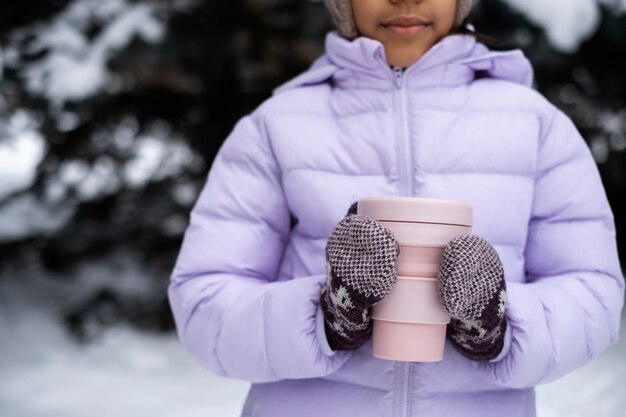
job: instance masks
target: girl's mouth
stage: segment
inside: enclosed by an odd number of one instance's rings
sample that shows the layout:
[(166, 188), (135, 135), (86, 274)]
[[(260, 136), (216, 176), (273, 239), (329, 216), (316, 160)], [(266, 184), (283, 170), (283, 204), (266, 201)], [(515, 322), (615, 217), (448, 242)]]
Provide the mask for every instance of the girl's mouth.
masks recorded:
[(389, 19), (382, 23), (382, 26), (394, 33), (402, 36), (413, 35), (419, 32), (426, 27), (429, 23), (424, 19), (411, 15), (406, 15), (404, 16), (399, 16)]
[(422, 30), (425, 26), (423, 25), (404, 26), (394, 25), (389, 25), (391, 26), (386, 26), (387, 29), (393, 32), (398, 35), (413, 35), (417, 33)]

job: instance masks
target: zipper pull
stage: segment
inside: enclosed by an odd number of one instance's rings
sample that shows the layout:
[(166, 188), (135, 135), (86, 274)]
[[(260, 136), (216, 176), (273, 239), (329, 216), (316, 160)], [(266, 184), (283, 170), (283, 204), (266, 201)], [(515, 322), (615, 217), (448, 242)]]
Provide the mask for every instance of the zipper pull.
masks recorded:
[(403, 75), (403, 69), (400, 67), (393, 67), (392, 71), (393, 73), (394, 79), (394, 83), (397, 88), (401, 88), (402, 87)]

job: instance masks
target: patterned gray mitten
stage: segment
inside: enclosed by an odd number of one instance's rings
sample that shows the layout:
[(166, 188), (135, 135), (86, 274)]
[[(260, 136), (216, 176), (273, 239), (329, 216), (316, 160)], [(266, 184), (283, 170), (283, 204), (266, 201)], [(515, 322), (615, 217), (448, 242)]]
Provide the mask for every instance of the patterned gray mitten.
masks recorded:
[(475, 360), (489, 360), (495, 358), (502, 350), (507, 323), (505, 312), (506, 288), (502, 263), (496, 251), (489, 242), (475, 235), (465, 235), (454, 239), (445, 247), (438, 273), (440, 295), (443, 308), (452, 318), (448, 330), (448, 335), (461, 353), (468, 358)]
[(326, 245), (327, 279), (321, 293), (320, 303), (324, 316), (325, 331), (330, 347), (334, 350), (355, 350), (366, 342), (371, 335), (372, 325), (370, 316), (371, 307), (383, 299), (390, 291), (396, 279), (398, 257), (400, 250), (399, 245), (391, 232), (369, 217), (353, 214), (349, 214), (335, 226)]

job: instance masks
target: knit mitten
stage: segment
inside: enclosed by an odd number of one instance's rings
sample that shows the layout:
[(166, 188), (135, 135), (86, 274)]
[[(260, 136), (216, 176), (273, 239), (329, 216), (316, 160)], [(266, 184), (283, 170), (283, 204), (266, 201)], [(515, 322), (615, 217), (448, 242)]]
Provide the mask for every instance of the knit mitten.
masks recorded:
[(333, 350), (355, 350), (367, 341), (372, 332), (371, 307), (382, 300), (391, 290), (395, 282), (397, 270), (397, 261), (400, 250), (399, 245), (391, 232), (382, 226), (375, 220), (365, 216), (357, 215), (352, 211), (334, 227), (326, 246), (327, 280), (321, 292), (320, 304), (324, 315), (325, 332), (330, 346)]
[(489, 360), (497, 357), (503, 348), (504, 336), (507, 324), (505, 313), (506, 289), (503, 267), (497, 252), (486, 240), (474, 235), (465, 235), (454, 239), (445, 247), (438, 273), (439, 291), (443, 308), (452, 317), (448, 329), (448, 334), (454, 344), (463, 355), (474, 360)]

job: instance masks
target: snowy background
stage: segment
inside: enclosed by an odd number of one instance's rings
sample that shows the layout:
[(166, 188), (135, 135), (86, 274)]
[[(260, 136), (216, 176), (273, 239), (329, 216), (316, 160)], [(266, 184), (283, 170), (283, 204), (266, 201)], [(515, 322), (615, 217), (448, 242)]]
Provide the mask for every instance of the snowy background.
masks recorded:
[[(57, 318), (59, 313), (50, 300), (51, 296), (62, 290), (36, 274), (17, 285), (3, 283), (0, 287), (1, 298), (0, 323), (0, 415), (8, 417), (108, 417), (112, 416), (215, 417), (238, 417), (248, 388), (248, 383), (214, 376), (193, 363), (174, 334), (139, 331), (124, 324), (113, 325), (104, 330), (86, 346), (72, 341)], [(555, 382), (537, 387), (538, 417), (624, 417), (626, 413), (626, 397), (623, 393), (626, 381), (626, 321), (622, 320), (621, 340), (589, 364)]]
[[(237, 2), (189, 0), (25, 0), (0, 3), (0, 417), (145, 416), (238, 416), (248, 384), (216, 377), (194, 364), (178, 342), (165, 292), (191, 206), (199, 193), (214, 154), (237, 120), (264, 100), (276, 86), (303, 70), (322, 52), (324, 35), (332, 26), (321, 1), (291, 0), (244, 0)], [(571, 116), (586, 139), (597, 162), (616, 217), (620, 254), (624, 260), (626, 159), (626, 0), (478, 0), (471, 19), (478, 31), (497, 39), (496, 49), (521, 48), (535, 65), (536, 88)], [(538, 388), (539, 417), (626, 417), (626, 324), (622, 322), (622, 339), (591, 363), (556, 382)]]

